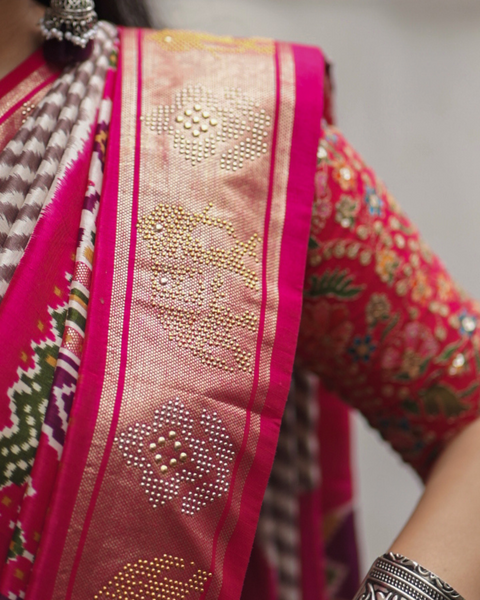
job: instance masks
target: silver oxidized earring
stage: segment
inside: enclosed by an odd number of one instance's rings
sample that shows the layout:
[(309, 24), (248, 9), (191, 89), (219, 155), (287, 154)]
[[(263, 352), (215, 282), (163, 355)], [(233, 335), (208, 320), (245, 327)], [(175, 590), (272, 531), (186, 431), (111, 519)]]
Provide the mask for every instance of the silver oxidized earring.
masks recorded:
[(90, 55), (94, 37), (96, 35), (98, 19), (93, 0), (51, 0), (50, 7), (46, 9), (45, 15), (39, 24), (45, 38), (44, 51), (48, 60), (62, 64), (84, 60)]

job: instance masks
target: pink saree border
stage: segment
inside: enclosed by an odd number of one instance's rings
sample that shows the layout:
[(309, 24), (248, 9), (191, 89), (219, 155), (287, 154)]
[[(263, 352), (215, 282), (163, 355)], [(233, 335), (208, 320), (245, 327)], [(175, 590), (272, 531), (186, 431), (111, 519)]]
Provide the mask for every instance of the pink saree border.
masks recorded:
[(41, 91), (46, 87), (54, 82), (58, 77), (58, 73), (55, 73), (43, 81), (9, 109), (4, 114), (0, 116), (0, 125), (7, 121), (10, 116), (20, 109), (25, 102), (27, 102), (34, 97)]
[(140, 141), (141, 131), (142, 81), (142, 43), (143, 30), (137, 29), (138, 59), (137, 115), (136, 130), (134, 180), (132, 204), (132, 213), (129, 255), (129, 266), (125, 303), (125, 314), (121, 348), (120, 376), (118, 384), (112, 420), (107, 441), (98, 475), (89, 505), (83, 529), (66, 593), (65, 600), (70, 600), (79, 566), (96, 503), (103, 480), (113, 443), (118, 422), (125, 383), (125, 377), (129, 336), (129, 330), (133, 292), (134, 268), (137, 241), (136, 224), (138, 217), (139, 186), (139, 173), (141, 145)]
[(38, 69), (46, 64), (42, 48), (40, 48), (27, 57), (21, 64), (12, 71), (0, 79), (0, 98), (11, 91), (20, 83)]
[[(242, 502), (239, 518), (225, 555), (223, 582), (219, 598), (233, 600), (239, 597), (250, 553), (261, 504), (274, 456), (283, 407), (289, 387), (300, 317), (304, 269), (313, 196), (316, 149), (320, 135), (320, 120), (322, 112), (322, 97), (323, 59), (319, 50), (293, 47), (296, 70), (297, 97), (285, 220), (280, 261), (280, 300), (275, 340), (272, 357), (271, 382), (261, 420), (261, 429), (254, 466), (248, 476), (245, 487), (250, 494)], [(43, 544), (27, 600), (49, 600), (52, 596), (75, 504), (93, 437), (104, 379), (108, 341), (108, 325), (112, 295), (116, 216), (118, 202), (122, 96), (122, 62), (120, 58), (109, 146), (104, 194), (109, 196), (109, 202), (102, 205), (100, 212), (102, 227), (97, 243), (89, 322), (87, 326), (86, 341), (90, 346), (81, 369), (77, 398), (89, 399), (73, 408), (72, 419), (89, 425), (83, 431), (75, 430), (75, 446), (67, 441), (63, 463), (68, 474), (61, 476), (50, 520), (49, 533)], [(59, 574), (70, 582), (64, 600), (71, 599), (76, 575), (116, 428), (125, 376), (125, 358), (123, 355), (115, 401), (114, 416), (109, 429), (109, 435), (92, 496), (89, 500), (87, 514), (71, 573)], [(255, 378), (248, 409), (248, 419), (241, 447), (242, 457), (247, 448), (248, 430), (258, 377), (260, 349), (267, 299), (264, 280), (260, 326), (257, 341)], [(139, 190), (140, 128), (139, 118), (142, 111), (137, 109), (135, 169), (132, 226), (135, 225)], [(265, 223), (265, 240), (263, 260), (263, 277), (265, 277), (275, 159), (274, 149), (271, 164), (269, 197)], [(277, 86), (275, 132), (277, 128), (280, 100), (280, 63), (276, 46)], [(128, 273), (125, 315), (128, 321), (134, 274)], [(139, 47), (138, 66), (139, 88), (136, 101), (141, 103), (141, 44), (143, 31), (137, 31)], [(228, 503), (215, 533), (215, 548), (228, 513)], [(122, 334), (122, 350), (128, 341), (128, 327), (124, 327)], [(129, 251), (129, 264), (135, 255), (135, 238)], [(235, 478), (241, 462), (241, 457), (236, 461)], [(136, 237), (135, 227), (130, 235)], [(235, 486), (232, 481), (230, 495)]]
[[(234, 468), (227, 502), (217, 527), (212, 546), (212, 557), (210, 571), (214, 572), (218, 541), (229, 512), (232, 503), (236, 477), (246, 450), (250, 429), (252, 408), (254, 404), (259, 382), (260, 375), (259, 371), (266, 312), (267, 292), (267, 264), (269, 231), (273, 196), (275, 169), (280, 107), (280, 84), (278, 51), (276, 47), (276, 88), (275, 117), (273, 135), (268, 197), (264, 223), (262, 267), (262, 296), (260, 316), (256, 347), (254, 376), (249, 403), (246, 410), (246, 423), (241, 447)], [(225, 562), (223, 582), (223, 588), (226, 579), (227, 563)], [(202, 598), (206, 597), (210, 586), (208, 583)], [(248, 557), (244, 569), (238, 570), (244, 573), (247, 567)], [(253, 542), (253, 531), (250, 548)]]
[[(300, 321), (304, 274), (311, 211), (314, 195), (314, 176), (316, 165), (316, 152), (321, 133), (321, 119), (323, 111), (323, 95), (324, 59), (319, 49), (294, 45), (293, 50), (296, 74), (296, 102), (286, 209), (279, 272), (279, 302), (277, 326), (271, 361), (271, 381), (261, 419), (261, 430), (256, 452), (256, 465), (251, 469), (245, 485), (250, 491), (250, 497), (242, 502), (239, 518), (225, 555), (223, 583), (219, 600), (235, 600), (240, 594), (244, 575), (248, 564), (260, 508), (275, 454), (283, 406), (288, 394)], [(280, 104), (280, 67), (278, 43), (276, 49), (277, 83), (277, 111)], [(274, 176), (275, 154), (272, 159), (271, 184)], [(268, 234), (268, 218), (266, 220), (266, 234)], [(305, 240), (303, 245), (297, 240)]]
[[(107, 355), (104, 350), (108, 345), (108, 325), (114, 271), (110, 268), (114, 261), (116, 213), (117, 209), (121, 111), (121, 102), (116, 101), (113, 106), (111, 131), (107, 152), (108, 169), (106, 169), (103, 190), (112, 197), (109, 203), (100, 203), (99, 218), (102, 222), (102, 229), (97, 238), (92, 279), (90, 306), (95, 308), (89, 312), (85, 336), (84, 360), (80, 368), (76, 397), (89, 398), (87, 403), (74, 402), (69, 423), (69, 429), (56, 486), (52, 495), (53, 501), (46, 523), (40, 547), (25, 600), (47, 600), (52, 597), (65, 543), (94, 432), (104, 376)], [(121, 95), (121, 58), (120, 54), (116, 82), (112, 82), (115, 89), (115, 96)], [(82, 422), (82, 429), (75, 427), (76, 421)], [(68, 470), (68, 484), (64, 485), (67, 478), (64, 472)], [(74, 430), (75, 444), (72, 443), (72, 430)], [(94, 341), (90, 335), (93, 331), (95, 335)], [(63, 468), (68, 463), (68, 469)]]

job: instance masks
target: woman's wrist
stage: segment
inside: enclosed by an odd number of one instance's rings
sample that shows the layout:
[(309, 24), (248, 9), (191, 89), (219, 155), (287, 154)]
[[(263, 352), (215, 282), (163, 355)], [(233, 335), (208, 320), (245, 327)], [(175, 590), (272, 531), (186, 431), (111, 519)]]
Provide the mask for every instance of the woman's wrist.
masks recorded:
[(462, 596), (453, 588), (436, 575), (415, 562), (399, 554), (389, 553), (377, 559), (372, 566), (354, 600), (384, 600), (390, 598), (398, 600), (463, 600)]

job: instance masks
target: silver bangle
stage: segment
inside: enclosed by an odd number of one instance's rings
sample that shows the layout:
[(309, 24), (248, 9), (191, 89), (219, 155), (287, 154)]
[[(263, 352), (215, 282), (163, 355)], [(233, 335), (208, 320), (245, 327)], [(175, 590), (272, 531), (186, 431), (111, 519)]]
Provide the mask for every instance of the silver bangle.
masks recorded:
[(461, 595), (437, 576), (410, 559), (398, 554), (388, 553), (376, 560), (367, 575), (357, 595), (354, 600), (464, 600)]

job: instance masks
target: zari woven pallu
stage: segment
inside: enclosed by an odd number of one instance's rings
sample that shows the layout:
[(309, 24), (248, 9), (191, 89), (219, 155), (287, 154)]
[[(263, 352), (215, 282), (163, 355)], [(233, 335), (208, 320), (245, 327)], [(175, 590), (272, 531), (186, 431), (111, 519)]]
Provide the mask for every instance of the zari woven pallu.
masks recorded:
[[(50, 70), (43, 77), (46, 93), (34, 103), (18, 98), (23, 116), (19, 131), (0, 155), (3, 215), (0, 257), (0, 339), (9, 341), (0, 348), (1, 441), (0, 452), (1, 597), (10, 600), (154, 600), (235, 600), (240, 598), (290, 385), (299, 323), (323, 100), (324, 63), (320, 50), (259, 39), (237, 40), (180, 32), (121, 30), (118, 53), (114, 28), (102, 23), (92, 59), (55, 77)], [(266, 499), (264, 525), (283, 506), (271, 494)], [(295, 414), (284, 422), (285, 442), (278, 451), (288, 457), (289, 426), (295, 428)], [(310, 596), (317, 597), (322, 577), (310, 567)], [(299, 404), (297, 417), (315, 424), (307, 403)], [(305, 396), (310, 384), (297, 378), (291, 394)], [(315, 443), (302, 454), (304, 466), (317, 460)], [(296, 473), (281, 472), (271, 476), (284, 487)], [(308, 468), (304, 480), (316, 473)]]

